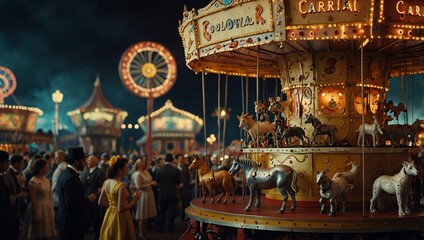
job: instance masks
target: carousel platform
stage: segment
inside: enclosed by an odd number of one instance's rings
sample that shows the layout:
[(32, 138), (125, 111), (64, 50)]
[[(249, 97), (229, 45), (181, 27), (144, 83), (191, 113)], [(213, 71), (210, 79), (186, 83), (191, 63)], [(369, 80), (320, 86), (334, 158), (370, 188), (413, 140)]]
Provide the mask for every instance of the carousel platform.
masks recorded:
[[(292, 202), (288, 201), (286, 212), (280, 215), (277, 211), (281, 205), (281, 201), (262, 198), (261, 208), (252, 207), (250, 212), (244, 212), (249, 197), (236, 196), (236, 203), (228, 203), (224, 205), (220, 203), (210, 204), (209, 199), (203, 204), (201, 198), (194, 199), (186, 210), (186, 214), (192, 221), (191, 233), (200, 236), (211, 233), (217, 236), (221, 234), (228, 235), (230, 231), (233, 239), (251, 239), (259, 237), (286, 239), (285, 237), (304, 239), (311, 234), (323, 236), (338, 235), (345, 239), (349, 239), (353, 236), (364, 238), (369, 235), (371, 239), (380, 236), (388, 240), (395, 236), (404, 239), (420, 239), (424, 228), (424, 211), (421, 207), (411, 208), (412, 212), (409, 216), (399, 217), (395, 206), (386, 211), (371, 213), (367, 204), (364, 212), (358, 204), (349, 208), (349, 212), (337, 212), (335, 217), (331, 217), (326, 214), (320, 214), (320, 209), (318, 201), (315, 208), (309, 203), (303, 204), (299, 202), (295, 211), (289, 210)], [(313, 239), (324, 239), (318, 236)], [(227, 239), (222, 235), (220, 239)]]

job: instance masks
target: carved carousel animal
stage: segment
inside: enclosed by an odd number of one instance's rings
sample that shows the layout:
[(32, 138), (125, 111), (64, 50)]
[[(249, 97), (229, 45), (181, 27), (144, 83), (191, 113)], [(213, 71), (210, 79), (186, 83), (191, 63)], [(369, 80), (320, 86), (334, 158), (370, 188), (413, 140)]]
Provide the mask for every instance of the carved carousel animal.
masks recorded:
[(313, 138), (313, 140), (312, 141), (316, 143), (316, 136), (319, 135), (327, 135), (329, 140), (328, 144), (332, 146), (336, 139), (337, 128), (333, 125), (329, 124), (330, 125), (322, 124), (320, 120), (315, 117), (311, 114), (307, 114), (306, 117), (305, 124), (309, 124), (308, 123), (312, 124), (312, 125), (314, 129), (312, 134)]
[(254, 107), (256, 115), (257, 113), (258, 118), (257, 120), (261, 122), (269, 121), (269, 117), (267, 111), (268, 107), (266, 102), (262, 102), (259, 100), (254, 102), (255, 108)]
[(409, 141), (411, 141), (411, 145), (414, 147), (418, 146), (417, 145), (416, 141), (416, 137), (417, 133), (421, 132), (424, 129), (420, 126), (423, 124), (424, 124), (424, 120), (421, 120), (417, 119), (410, 125), (403, 125), (402, 137), (404, 140), (404, 145), (408, 146)]
[(220, 197), (217, 200), (217, 202), (220, 202), (225, 194), (225, 199), (223, 200), (223, 204), (226, 204), (229, 196), (232, 195), (233, 197), (232, 202), (235, 203), (235, 198), (234, 193), (235, 195), (236, 182), (233, 176), (230, 175), (227, 171), (223, 170), (212, 172), (207, 165), (204, 159), (197, 155), (193, 155), (194, 159), (189, 167), (189, 170), (197, 169), (198, 174), (199, 178), (199, 183), (202, 189), (203, 201), (201, 202), (206, 202), (206, 190), (208, 190), (211, 196), (211, 204), (215, 203), (214, 193), (213, 189), (217, 188), (220, 189), (221, 193)]
[(276, 141), (275, 142), (275, 146), (278, 147), (282, 147), (280, 139), (282, 139), (283, 131), (284, 126), (283, 125), (286, 121), (283, 115), (284, 110), (283, 106), (283, 102), (281, 98), (280, 97), (276, 97), (275, 99), (271, 97), (271, 98), (268, 99), (269, 103), (269, 106), (268, 111), (272, 113), (274, 116), (275, 136)]
[(307, 144), (306, 146), (309, 146), (309, 139), (306, 135), (304, 130), (300, 127), (291, 127), (289, 126), (285, 123), (283, 123), (282, 125), (283, 129), (282, 127), (283, 130), (281, 138), (284, 139), (285, 139), (286, 145), (287, 146), (289, 146), (289, 141), (291, 138), (292, 137), (296, 137), (300, 140), (301, 146), (305, 146), (305, 138), (307, 139)]
[(288, 197), (289, 194), (293, 202), (290, 210), (294, 210), (296, 207), (296, 200), (295, 195), (298, 189), (297, 184), (297, 172), (289, 166), (283, 165), (279, 165), (268, 168), (263, 168), (250, 159), (241, 159), (235, 158), (232, 163), (229, 172), (232, 175), (236, 174), (241, 168), (245, 174), (248, 187), (250, 191), (250, 199), (244, 211), (250, 211), (255, 195), (257, 200), (255, 206), (260, 207), (261, 203), (260, 199), (261, 197), (261, 189), (268, 189), (277, 188), (283, 196), (283, 202), (281, 207), (278, 211), (279, 214), (284, 212)]
[(398, 173), (393, 176), (383, 175), (379, 177), (374, 181), (373, 188), (372, 197), (370, 201), (370, 212), (376, 212), (375, 201), (378, 200), (378, 209), (384, 209), (384, 202), (385, 198), (381, 197), (383, 193), (392, 194), (396, 195), (396, 198), (398, 206), (398, 216), (404, 216), (410, 214), (411, 212), (408, 206), (409, 193), (411, 188), (411, 180), (412, 176), (416, 176), (418, 172), (415, 165), (413, 161), (408, 162), (404, 161), (402, 164), (402, 168), (399, 173)]
[[(375, 116), (373, 116), (374, 120), (375, 121), (371, 124), (366, 124), (368, 123), (363, 124), (362, 123), (356, 131), (357, 132), (359, 132), (358, 139), (358, 146), (362, 146), (363, 144), (362, 140), (367, 134), (372, 135), (373, 145), (373, 147), (376, 147), (376, 134), (379, 133), (382, 135), (383, 135), (383, 133), (378, 122), (378, 118)], [(362, 144), (359, 143), (362, 142)]]
[(386, 113), (390, 111), (395, 117), (397, 121), (401, 112), (405, 112), (406, 114), (407, 110), (404, 104), (405, 103), (400, 102), (396, 107), (391, 99), (385, 106), (384, 108)]
[(331, 180), (327, 176), (326, 174), (328, 170), (321, 171), (317, 171), (317, 183), (320, 187), (320, 195), (321, 197), (319, 201), (321, 205), (321, 214), (325, 214), (327, 210), (327, 206), (326, 204), (329, 199), (330, 202), (330, 211), (329, 216), (335, 216), (335, 212), (338, 211), (338, 206), (337, 201), (339, 198), (342, 202), (342, 211), (347, 212), (348, 210), (346, 206), (346, 199), (348, 191), (353, 188), (353, 185), (348, 182), (353, 180), (354, 176), (358, 173), (358, 166), (355, 162), (351, 162), (346, 165), (348, 166), (351, 165), (352, 167), (350, 171), (342, 172), (336, 172)]
[[(384, 126), (382, 129), (383, 133), (383, 140), (384, 138), (383, 144), (386, 140), (390, 140), (391, 146), (411, 146), (416, 147), (417, 145), (416, 140), (417, 134), (423, 130), (422, 126), (420, 125), (424, 124), (424, 120), (420, 120), (418, 118), (415, 122), (410, 125), (403, 125), (397, 124)], [(410, 141), (410, 145), (409, 144)]]
[(252, 116), (247, 113), (242, 113), (241, 116), (237, 115), (239, 122), (239, 128), (247, 131), (252, 139), (252, 140), (249, 145), (255, 144), (255, 145), (264, 141), (266, 135), (270, 133), (273, 137), (275, 143), (275, 137), (274, 124), (266, 121), (264, 122), (257, 122), (253, 120)]

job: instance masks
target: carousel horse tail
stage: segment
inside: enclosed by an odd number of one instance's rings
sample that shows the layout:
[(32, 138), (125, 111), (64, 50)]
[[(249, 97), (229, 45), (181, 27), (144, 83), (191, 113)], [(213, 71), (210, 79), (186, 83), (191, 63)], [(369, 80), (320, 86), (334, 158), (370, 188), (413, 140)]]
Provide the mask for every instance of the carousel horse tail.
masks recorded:
[(298, 192), (297, 179), (297, 175), (298, 175), (296, 171), (293, 168), (292, 171), (292, 177), (291, 186), (292, 190), (296, 193)]

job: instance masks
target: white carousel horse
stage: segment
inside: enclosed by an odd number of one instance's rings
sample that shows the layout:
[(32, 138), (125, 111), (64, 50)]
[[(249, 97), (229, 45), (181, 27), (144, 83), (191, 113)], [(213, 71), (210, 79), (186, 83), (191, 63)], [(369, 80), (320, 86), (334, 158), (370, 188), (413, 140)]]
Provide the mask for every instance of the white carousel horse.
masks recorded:
[(297, 191), (297, 172), (289, 166), (283, 165), (278, 165), (268, 168), (262, 168), (253, 161), (249, 159), (239, 159), (234, 159), (228, 172), (233, 175), (242, 169), (245, 174), (247, 183), (250, 191), (250, 197), (249, 202), (244, 210), (249, 212), (255, 196), (256, 195), (257, 200), (255, 206), (260, 207), (261, 203), (260, 198), (262, 189), (268, 189), (277, 188), (283, 196), (283, 202), (281, 207), (278, 211), (278, 213), (284, 213), (289, 194), (292, 200), (292, 205), (290, 210), (294, 210), (296, 207), (296, 200), (295, 195)]
[(330, 200), (330, 211), (329, 216), (335, 216), (335, 212), (337, 211), (338, 207), (337, 203), (337, 199), (341, 199), (342, 203), (342, 211), (347, 213), (346, 202), (346, 197), (348, 190), (353, 188), (353, 185), (348, 183), (351, 182), (358, 171), (358, 166), (355, 162), (351, 162), (347, 164), (352, 166), (351, 170), (346, 172), (336, 172), (331, 180), (326, 176), (327, 170), (321, 171), (317, 171), (317, 183), (320, 187), (320, 195), (321, 197), (319, 201), (321, 205), (321, 214), (326, 213), (327, 208), (326, 204), (327, 200)]
[(381, 133), (379, 134), (383, 135), (383, 133), (378, 122), (378, 118), (375, 116), (373, 116), (374, 120), (375, 121), (371, 124), (366, 124), (368, 123), (363, 124), (362, 123), (356, 131), (357, 132), (359, 132), (358, 139), (358, 146), (363, 146), (360, 143), (365, 135), (369, 134), (372, 135), (373, 141), (373, 147), (377, 146), (376, 145), (376, 133)]
[(370, 201), (370, 212), (376, 212), (375, 202), (378, 198), (378, 206), (379, 210), (384, 209), (384, 198), (380, 197), (382, 195), (383, 191), (389, 194), (395, 194), (396, 196), (398, 207), (398, 216), (404, 216), (410, 214), (411, 212), (408, 206), (409, 193), (411, 185), (411, 180), (412, 176), (417, 176), (418, 172), (415, 165), (413, 161), (408, 162), (404, 161), (402, 164), (402, 168), (399, 173), (398, 173), (393, 176), (383, 175), (379, 177), (374, 181), (372, 197)]

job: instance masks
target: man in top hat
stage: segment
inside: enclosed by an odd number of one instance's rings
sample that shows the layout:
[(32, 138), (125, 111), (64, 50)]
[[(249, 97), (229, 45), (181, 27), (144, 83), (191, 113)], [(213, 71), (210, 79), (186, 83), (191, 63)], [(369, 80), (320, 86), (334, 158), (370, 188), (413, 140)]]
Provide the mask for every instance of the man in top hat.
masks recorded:
[(183, 186), (181, 178), (181, 174), (178, 168), (176, 168), (173, 164), (174, 159), (172, 154), (166, 154), (164, 166), (159, 169), (156, 178), (159, 188), (159, 201), (158, 208), (159, 206), (158, 226), (157, 231), (162, 233), (165, 220), (165, 217), (168, 212), (168, 231), (171, 232), (174, 230), (175, 220), (177, 209), (177, 205), (179, 198), (178, 189)]
[(5, 183), (3, 177), (4, 172), (8, 169), (9, 165), (9, 156), (7, 152), (0, 150), (0, 214), (0, 230), (1, 238), (7, 240), (11, 239), (12, 229), (12, 223), (11, 219), (13, 219), (14, 214), (14, 210), (11, 204), (13, 200)]
[(84, 189), (82, 184), (80, 181), (78, 171), (83, 170), (86, 164), (86, 156), (82, 147), (72, 147), (68, 149), (68, 157), (66, 160), (68, 164), (67, 168), (62, 172), (58, 178), (57, 184), (57, 188), (59, 199), (59, 204), (56, 219), (56, 228), (60, 233), (63, 240), (83, 239), (86, 225), (84, 223), (85, 217), (90, 205), (89, 204), (96, 201), (96, 194), (93, 193), (84, 198)]

